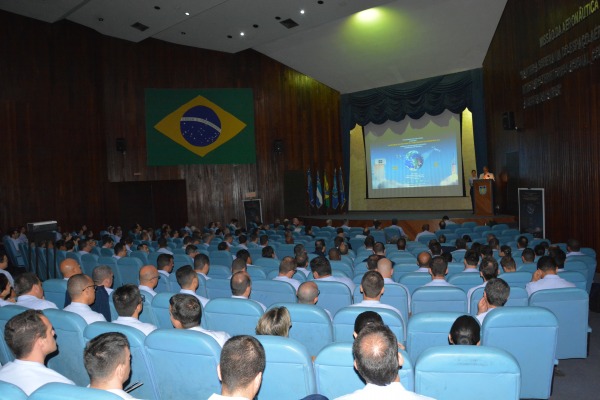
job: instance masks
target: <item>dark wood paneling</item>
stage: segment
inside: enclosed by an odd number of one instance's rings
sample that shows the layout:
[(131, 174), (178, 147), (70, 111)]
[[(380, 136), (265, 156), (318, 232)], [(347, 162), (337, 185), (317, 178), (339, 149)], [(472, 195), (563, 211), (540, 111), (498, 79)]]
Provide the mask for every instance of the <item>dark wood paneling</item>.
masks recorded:
[[(562, 94), (541, 104), (523, 109), (522, 85), (527, 81), (520, 80), (519, 71), (584, 34), (600, 24), (600, 10), (595, 12), (548, 45), (540, 48), (538, 39), (543, 34), (560, 23), (586, 3), (573, 0), (509, 0), (484, 62), (484, 77), (487, 119), (489, 136), (489, 156), (492, 165), (502, 180), (518, 179), (518, 187), (540, 187), (545, 189), (547, 234), (553, 241), (564, 241), (571, 237), (580, 238), (586, 246), (596, 247), (600, 238), (600, 210), (598, 206), (600, 174), (599, 154), (600, 70), (595, 63), (569, 73), (550, 84), (543, 85), (536, 93), (558, 84), (562, 84)], [(507, 132), (502, 129), (502, 112), (514, 111), (519, 132)], [(517, 177), (507, 174), (506, 153), (518, 152), (519, 172)], [(591, 54), (592, 49), (600, 46), (600, 41), (596, 41), (583, 50), (566, 57), (554, 67), (582, 54)], [(499, 197), (504, 202), (510, 197), (506, 190), (515, 185), (500, 184)], [(550, 71), (553, 67), (548, 67), (537, 73), (534, 77)]]
[[(262, 200), (265, 221), (284, 216), (283, 177), (286, 170), (305, 170), (309, 167), (331, 170), (341, 164), (341, 147), (339, 143), (339, 93), (312, 79), (252, 50), (231, 54), (186, 47), (150, 39), (135, 43), (107, 37), (67, 21), (47, 24), (0, 11), (0, 76), (2, 80), (0, 95), (0, 129), (8, 144), (0, 147), (4, 167), (0, 169), (0, 225), (6, 226), (36, 219), (57, 218), (65, 228), (73, 228), (84, 222), (95, 229), (119, 222), (118, 192), (112, 183), (185, 180), (188, 218), (193, 224), (200, 225), (209, 220), (243, 219), (242, 201), (246, 192), (255, 191)], [(146, 154), (144, 88), (252, 88), (254, 92), (257, 164), (253, 165), (199, 165), (160, 167), (147, 167)], [(127, 151), (124, 155), (115, 150), (115, 138), (126, 138)], [(272, 144), (275, 139), (283, 140), (284, 152), (280, 155), (273, 155)], [(304, 182), (298, 182), (298, 196), (305, 196)]]

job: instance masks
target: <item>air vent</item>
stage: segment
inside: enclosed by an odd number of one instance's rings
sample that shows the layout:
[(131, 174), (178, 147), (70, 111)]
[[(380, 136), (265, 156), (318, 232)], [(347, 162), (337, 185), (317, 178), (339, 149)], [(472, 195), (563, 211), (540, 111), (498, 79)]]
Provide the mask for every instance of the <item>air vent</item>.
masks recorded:
[(298, 23), (291, 19), (287, 19), (279, 22), (288, 29), (294, 28), (295, 27), (299, 25)]
[(139, 22), (137, 22), (133, 24), (132, 23), (131, 27), (140, 31), (143, 32), (148, 29), (149, 29), (149, 27)]

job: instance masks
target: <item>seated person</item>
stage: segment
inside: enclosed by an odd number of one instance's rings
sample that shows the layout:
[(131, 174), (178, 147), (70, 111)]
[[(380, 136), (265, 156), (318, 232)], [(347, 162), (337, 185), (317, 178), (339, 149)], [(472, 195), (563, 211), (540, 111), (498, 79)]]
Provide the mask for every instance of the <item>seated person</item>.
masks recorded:
[(44, 291), (41, 283), (37, 276), (34, 273), (26, 272), (18, 276), (15, 280), (15, 285), (14, 289), (17, 296), (17, 300), (16, 305), (37, 310), (42, 310), (50, 308), (55, 310), (59, 308), (52, 302), (44, 299)]
[(431, 265), (429, 269), (429, 272), (432, 278), (432, 281), (424, 285), (424, 287), (435, 286), (440, 286), (455, 287), (446, 281), (445, 277), (448, 272), (448, 264), (443, 258), (438, 256), (431, 259)]
[(143, 309), (144, 297), (140, 292), (139, 288), (132, 284), (127, 284), (115, 289), (113, 296), (113, 301), (118, 317), (113, 323), (129, 326), (137, 329), (141, 331), (146, 335), (157, 329), (157, 326), (139, 321), (139, 316)]
[(199, 285), (199, 280), (198, 275), (193, 269), (191, 265), (186, 265), (179, 268), (176, 272), (176, 278), (178, 283), (181, 288), (180, 293), (185, 294), (193, 295), (199, 300), (204, 308), (210, 299), (197, 295), (196, 291)]
[(294, 288), (296, 292), (302, 282), (292, 278), (296, 271), (297, 265), (295, 259), (289, 256), (285, 256), (281, 261), (279, 267), (279, 271), (278, 275), (273, 280), (285, 282), (291, 284)]
[(350, 293), (353, 293), (355, 286), (354, 282), (350, 279), (345, 277), (341, 277), (333, 276), (331, 266), (329, 262), (325, 257), (318, 256), (310, 261), (310, 265), (315, 281), (324, 281), (330, 281), (339, 282), (345, 284), (350, 289)]
[(401, 311), (390, 305), (382, 303), (380, 300), (385, 291), (384, 280), (381, 274), (377, 271), (367, 271), (364, 275), (361, 281), (360, 290), (363, 295), (363, 302), (352, 304), (351, 307), (364, 307), (385, 308), (394, 311), (401, 317), (402, 317)]
[(414, 272), (422, 272), (429, 273), (429, 269), (431, 260), (431, 255), (427, 252), (422, 252), (418, 255), (417, 260), (417, 264), (419, 268)]
[(12, 291), (12, 288), (8, 279), (6, 275), (0, 274), (0, 307), (7, 305), (11, 305), (15, 304), (14, 298), (10, 299), (10, 295)]
[(287, 308), (282, 306), (283, 307), (272, 308), (264, 313), (259, 320), (255, 330), (257, 335), (267, 335), (287, 337), (289, 336), (289, 331), (292, 325), (290, 313)]
[(533, 275), (531, 282), (527, 283), (526, 287), (529, 297), (538, 290), (574, 287), (575, 287), (575, 284), (564, 279), (558, 276), (556, 263), (552, 257), (548, 256), (543, 256), (538, 260), (537, 269)]
[(96, 287), (91, 278), (83, 274), (78, 274), (70, 277), (67, 284), (67, 290), (72, 301), (64, 310), (70, 312), (80, 315), (86, 322), (88, 324), (95, 322), (106, 322), (106, 318), (102, 314), (92, 310), (90, 306), (95, 302), (96, 296)]
[(170, 298), (170, 318), (173, 325), (176, 329), (183, 329), (197, 331), (210, 336), (222, 347), (230, 337), (229, 333), (222, 331), (213, 331), (204, 329), (200, 327), (202, 313), (202, 309), (200, 303), (196, 297), (185, 294), (176, 294)]
[(508, 255), (509, 256), (503, 256), (501, 259), (500, 263), (505, 274), (506, 273), (516, 272), (516, 263), (512, 256)]
[(480, 331), (481, 327), (478, 321), (473, 317), (469, 315), (463, 315), (456, 319), (451, 328), (448, 338), (450, 345), (480, 345)]
[(90, 340), (85, 347), (83, 356), (85, 368), (90, 378), (90, 388), (104, 390), (114, 394), (124, 399), (135, 399), (123, 390), (123, 384), (128, 380), (131, 373), (131, 354), (128, 339), (122, 333), (114, 332), (108, 333), (104, 333)]
[(510, 287), (505, 281), (500, 278), (492, 278), (487, 282), (482, 299), (478, 302), (478, 308), (477, 319), (482, 326), (485, 317), (493, 308), (502, 307), (506, 304), (510, 294)]
[[(320, 294), (317, 284), (313, 281), (308, 281), (301, 284), (297, 292), (297, 299), (299, 304), (316, 305)], [(328, 309), (323, 309), (327, 314), (332, 321), (333, 317)]]
[(28, 310), (11, 318), (4, 327), (4, 338), (6, 342), (16, 359), (0, 368), (0, 381), (4, 381), (17, 386), (28, 396), (40, 387), (47, 383), (56, 382), (74, 385), (72, 381), (55, 371), (46, 367), (45, 362), (46, 357), (57, 350), (54, 331), (52, 325), (40, 310)]
[(157, 268), (152, 265), (146, 265), (141, 268), (139, 272), (139, 280), (140, 282), (139, 289), (147, 293), (153, 297), (157, 294), (154, 290), (158, 284), (158, 280), (162, 278), (157, 269)]
[(250, 277), (248, 273), (244, 271), (239, 271), (234, 274), (231, 278), (230, 282), (230, 286), (232, 291), (232, 298), (248, 300), (254, 301), (256, 303), (262, 308), (263, 312), (266, 311), (266, 307), (261, 303), (257, 301), (249, 299), (252, 289), (252, 282)]

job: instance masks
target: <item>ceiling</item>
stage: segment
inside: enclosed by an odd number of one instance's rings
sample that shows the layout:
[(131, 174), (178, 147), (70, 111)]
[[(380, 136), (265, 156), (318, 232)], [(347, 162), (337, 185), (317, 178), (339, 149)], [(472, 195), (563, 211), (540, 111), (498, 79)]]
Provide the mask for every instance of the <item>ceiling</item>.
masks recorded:
[[(252, 48), (343, 93), (348, 93), (481, 67), (486, 53), (505, 6), (506, 0), (278, 0), (0, 0), (0, 9), (51, 23), (64, 19), (89, 27), (103, 34), (139, 43), (149, 37), (178, 44), (233, 53)], [(289, 19), (298, 26), (288, 28), (282, 24)]]

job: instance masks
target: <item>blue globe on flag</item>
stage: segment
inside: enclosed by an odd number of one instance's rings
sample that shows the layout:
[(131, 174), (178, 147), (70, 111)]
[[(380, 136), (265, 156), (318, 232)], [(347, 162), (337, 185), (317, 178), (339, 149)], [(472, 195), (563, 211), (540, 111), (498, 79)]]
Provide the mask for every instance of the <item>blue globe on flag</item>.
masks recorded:
[(412, 171), (416, 171), (420, 169), (422, 166), (424, 162), (424, 160), (422, 156), (418, 151), (414, 150), (412, 150), (407, 153), (404, 158), (404, 164), (408, 169)]
[(180, 121), (180, 126), (181, 134), (187, 142), (194, 146), (205, 147), (215, 142), (219, 137), (221, 133), (221, 121), (215, 112), (207, 106), (195, 106), (186, 111), (183, 115)]

